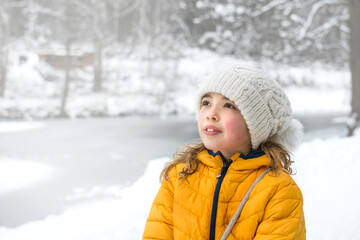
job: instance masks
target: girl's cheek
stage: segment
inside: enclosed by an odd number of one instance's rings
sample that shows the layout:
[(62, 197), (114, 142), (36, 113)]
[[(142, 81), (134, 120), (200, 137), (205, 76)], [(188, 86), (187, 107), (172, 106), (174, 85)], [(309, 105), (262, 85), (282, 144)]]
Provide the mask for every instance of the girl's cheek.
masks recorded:
[(197, 118), (198, 124), (200, 122), (203, 117), (203, 112), (201, 109), (198, 114)]
[(197, 118), (198, 128), (200, 129), (202, 123), (204, 118), (204, 111), (200, 110), (198, 115)]
[(224, 125), (227, 130), (227, 131), (232, 132), (237, 132), (235, 131), (239, 129), (239, 124), (238, 119), (231, 117), (227, 117), (229, 118), (224, 119)]
[(198, 122), (202, 121), (206, 118), (207, 112), (206, 108), (202, 107), (199, 111), (198, 116)]

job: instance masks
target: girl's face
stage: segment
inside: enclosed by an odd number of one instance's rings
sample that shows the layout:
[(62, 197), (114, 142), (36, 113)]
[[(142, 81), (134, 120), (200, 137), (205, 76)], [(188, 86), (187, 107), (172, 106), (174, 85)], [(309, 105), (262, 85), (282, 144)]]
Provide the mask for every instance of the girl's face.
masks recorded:
[(229, 100), (221, 94), (217, 93), (207, 93), (202, 99), (198, 119), (198, 128), (200, 137), (206, 148), (211, 150), (214, 152), (220, 151), (228, 161), (235, 153), (239, 152), (246, 155), (251, 151), (251, 144), (250, 135), (245, 121), (240, 111), (234, 102)]

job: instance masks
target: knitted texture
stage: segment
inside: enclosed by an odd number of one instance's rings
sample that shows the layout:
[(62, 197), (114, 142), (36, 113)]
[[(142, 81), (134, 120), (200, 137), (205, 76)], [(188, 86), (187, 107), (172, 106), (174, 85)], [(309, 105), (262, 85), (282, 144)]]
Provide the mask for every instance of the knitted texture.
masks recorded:
[(293, 151), (301, 141), (302, 135), (302, 124), (298, 121), (294, 119), (289, 101), (286, 95), (277, 82), (260, 70), (253, 68), (238, 66), (219, 71), (213, 74), (201, 84), (198, 92), (197, 103), (197, 109), (199, 110), (202, 97), (209, 92), (220, 93), (236, 104), (240, 110), (245, 120), (250, 133), (252, 146), (254, 150), (258, 148), (261, 143), (268, 139), (270, 139), (283, 145), (289, 151)]

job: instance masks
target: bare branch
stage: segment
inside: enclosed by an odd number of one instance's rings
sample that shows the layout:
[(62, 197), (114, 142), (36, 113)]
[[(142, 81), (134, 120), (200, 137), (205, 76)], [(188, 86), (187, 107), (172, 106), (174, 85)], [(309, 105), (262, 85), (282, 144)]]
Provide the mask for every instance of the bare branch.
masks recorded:
[(341, 0), (324, 0), (319, 2), (318, 2), (313, 5), (311, 10), (305, 23), (300, 31), (300, 33), (298, 36), (297, 40), (303, 40), (308, 30), (311, 25), (313, 20), (320, 8), (327, 5), (342, 4), (343, 4), (347, 1)]
[(118, 17), (122, 17), (127, 15), (129, 14), (136, 9), (142, 4), (141, 1), (142, 0), (137, 0), (132, 3), (134, 4), (129, 7), (125, 9), (121, 12), (119, 13)]
[(307, 33), (305, 37), (316, 38), (316, 36), (320, 33), (327, 31), (327, 32), (331, 31), (332, 27), (339, 25), (340, 25), (340, 22), (348, 20), (348, 17), (346, 16), (337, 16), (328, 20), (327, 22), (320, 26), (310, 32)]
[(273, 8), (278, 6), (288, 1), (285, 0), (274, 0), (276, 1), (272, 1), (268, 4), (264, 6), (260, 9), (253, 12), (247, 14), (253, 17), (257, 17), (266, 12), (272, 9)]
[(190, 40), (191, 37), (191, 34), (189, 29), (187, 25), (184, 23), (183, 19), (177, 16), (173, 16), (172, 18), (176, 21), (183, 30)]
[(8, 24), (9, 18), (8, 14), (4, 8), (2, 7), (0, 7), (0, 25), (4, 25), (6, 26)]

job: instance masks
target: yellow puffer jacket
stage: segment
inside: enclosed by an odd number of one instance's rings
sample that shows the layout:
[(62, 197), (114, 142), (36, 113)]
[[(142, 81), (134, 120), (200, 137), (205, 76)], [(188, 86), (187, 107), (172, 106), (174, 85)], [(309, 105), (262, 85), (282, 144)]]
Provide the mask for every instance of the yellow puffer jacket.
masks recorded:
[[(269, 164), (269, 159), (261, 150), (255, 151), (245, 156), (238, 154), (233, 155), (231, 164), (225, 162), (220, 154), (216, 155), (210, 151), (205, 150), (198, 154), (199, 164), (197, 171), (188, 177), (188, 182), (184, 180), (180, 184), (178, 173), (182, 171), (184, 164), (179, 164), (170, 171), (169, 180), (163, 182), (153, 203), (145, 228), (143, 239), (197, 239), (220, 239), (245, 194), (255, 180), (266, 168)], [(266, 240), (305, 239), (305, 224), (303, 210), (303, 198), (300, 190), (292, 178), (286, 173), (277, 174), (269, 173), (253, 189), (247, 202), (227, 239), (235, 239), (239, 240), (246, 239)]]

